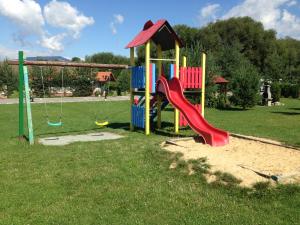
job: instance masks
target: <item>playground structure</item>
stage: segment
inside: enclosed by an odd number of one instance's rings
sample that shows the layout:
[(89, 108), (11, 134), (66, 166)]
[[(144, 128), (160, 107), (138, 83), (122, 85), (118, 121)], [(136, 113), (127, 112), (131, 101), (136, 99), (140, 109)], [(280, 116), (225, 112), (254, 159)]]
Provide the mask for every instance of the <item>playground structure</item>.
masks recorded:
[[(187, 67), (186, 62), (186, 57), (183, 57), (182, 64), (180, 68), (180, 49), (183, 45), (182, 42), (168, 22), (165, 20), (159, 20), (154, 24), (150, 21), (146, 22), (143, 29), (126, 47), (130, 49), (131, 74), (130, 101), (131, 119), (130, 128), (132, 131), (135, 127), (145, 129), (145, 134), (149, 136), (151, 125), (155, 126), (155, 118), (157, 127), (161, 128), (161, 112), (170, 102), (174, 108), (174, 129), (175, 133), (179, 133), (179, 127), (184, 126), (188, 124), (195, 132), (201, 135), (206, 143), (215, 146), (222, 146), (229, 142), (229, 133), (213, 127), (204, 118), (205, 92), (205, 74), (206, 54), (202, 53), (201, 67)], [(134, 55), (135, 47), (145, 45), (145, 66), (135, 66), (135, 59)], [(193, 105), (185, 98), (184, 93), (188, 91), (196, 93), (201, 89), (201, 104)], [(171, 50), (175, 49), (175, 59), (170, 59), (163, 58), (163, 51)], [(151, 58), (150, 51), (152, 42), (156, 45), (157, 51), (157, 58)], [(168, 79), (163, 69), (163, 62), (171, 62), (169, 72)]]
[[(143, 30), (125, 47), (130, 49), (131, 76), (130, 87), (130, 131), (136, 127), (145, 129), (145, 134), (150, 135), (150, 126), (155, 127), (155, 118), (157, 127), (161, 129), (161, 111), (170, 103), (174, 108), (174, 129), (175, 133), (179, 133), (179, 127), (188, 125), (203, 138), (206, 143), (212, 146), (221, 146), (229, 143), (229, 136), (228, 132), (218, 129), (210, 125), (204, 118), (205, 92), (205, 74), (206, 54), (202, 53), (201, 67), (187, 67), (187, 58), (183, 56), (182, 65), (180, 68), (180, 49), (183, 45), (181, 40), (170, 25), (166, 20), (160, 20), (153, 24), (151, 20), (145, 23)], [(75, 67), (94, 68), (121, 69), (129, 69), (127, 65), (64, 62), (54, 61), (26, 61), (23, 52), (19, 51), (19, 61), (10, 61), (9, 64), (19, 66), (19, 138), (25, 137), (24, 124), (26, 119), (28, 130), (28, 137), (30, 144), (34, 144), (34, 139), (30, 100), (29, 76), (27, 67), (32, 65), (41, 66)], [(145, 66), (135, 66), (135, 59), (134, 55), (135, 47), (145, 45)], [(184, 94), (188, 92), (195, 94), (200, 94), (199, 99), (201, 98), (200, 104), (191, 104), (186, 98)], [(175, 55), (174, 59), (163, 58), (163, 51), (171, 50), (175, 48)], [(151, 58), (150, 51), (152, 42), (156, 44), (157, 50), (157, 58)], [(48, 115), (47, 122), (49, 126), (59, 126), (63, 125), (60, 114), (60, 121), (56, 122), (50, 121)], [(163, 68), (165, 62), (170, 63), (169, 68), (169, 77)], [(100, 122), (96, 120), (95, 124), (99, 126), (104, 126), (108, 124), (108, 121)], [(25, 119), (24, 112), (24, 101), (25, 99), (27, 112)], [(23, 90), (25, 94), (24, 98)]]
[[(27, 61), (23, 51), (19, 51), (18, 56), (19, 57), (18, 61), (9, 61), (8, 63), (11, 65), (17, 65), (19, 70), (19, 131), (18, 133), (19, 139), (28, 139), (30, 144), (34, 144), (34, 136), (32, 118), (31, 107), (30, 94), (29, 79), (29, 75), (27, 66), (48, 66), (63, 67), (61, 68), (68, 67), (87, 68), (110, 69), (128, 69), (128, 65), (107, 64), (87, 63), (62, 62), (58, 61)], [(48, 117), (47, 122), (49, 126), (62, 126), (61, 115), (60, 116), (60, 122), (51, 122)], [(107, 120), (103, 122), (95, 121), (95, 124), (99, 126), (104, 126), (108, 124)], [(26, 121), (28, 129), (28, 136), (27, 138), (24, 125)], [(26, 103), (26, 118), (24, 113), (25, 105)], [(61, 108), (62, 104), (61, 102)], [(62, 108), (61, 109), (62, 114)]]

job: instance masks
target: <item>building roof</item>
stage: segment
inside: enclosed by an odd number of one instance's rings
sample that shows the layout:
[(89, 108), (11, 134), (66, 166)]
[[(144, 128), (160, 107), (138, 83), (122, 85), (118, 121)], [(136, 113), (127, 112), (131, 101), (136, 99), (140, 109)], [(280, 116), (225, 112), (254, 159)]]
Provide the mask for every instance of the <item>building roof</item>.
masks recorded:
[(116, 81), (116, 80), (112, 72), (108, 71), (109, 72), (98, 72), (96, 75), (95, 79), (100, 82)]
[(228, 83), (230, 82), (221, 76), (217, 76), (213, 78), (215, 79), (213, 80), (215, 84), (221, 84)]
[(130, 48), (140, 46), (146, 43), (147, 41), (152, 40), (156, 45), (160, 45), (162, 49), (162, 51), (173, 49), (175, 48), (175, 41), (176, 39), (179, 43), (179, 47), (183, 47), (183, 45), (182, 41), (175, 32), (168, 22), (169, 21), (163, 20), (158, 20), (155, 24), (150, 20), (145, 23), (145, 24), (142, 31), (129, 43), (127, 44), (126, 48)]

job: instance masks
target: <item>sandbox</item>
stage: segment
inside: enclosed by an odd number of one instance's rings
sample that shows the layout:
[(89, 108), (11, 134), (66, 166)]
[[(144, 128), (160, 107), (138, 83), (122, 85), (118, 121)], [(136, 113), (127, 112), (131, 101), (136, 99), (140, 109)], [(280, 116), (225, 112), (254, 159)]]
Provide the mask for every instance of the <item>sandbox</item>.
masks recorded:
[(204, 174), (208, 182), (214, 181), (214, 172), (218, 171), (231, 174), (240, 180), (241, 180), (240, 186), (249, 187), (253, 186), (256, 182), (263, 182), (280, 183), (284, 184), (289, 183), (300, 183), (300, 149), (292, 148), (294, 147), (285, 146), (278, 142), (266, 139), (237, 135), (230, 136), (230, 142), (228, 145), (220, 147), (213, 147), (197, 142), (194, 138), (176, 139), (168, 141), (163, 144), (163, 148), (168, 151), (176, 153), (178, 152), (182, 154), (182, 159), (187, 160), (193, 159), (206, 158), (208, 163), (211, 167), (208, 174)]

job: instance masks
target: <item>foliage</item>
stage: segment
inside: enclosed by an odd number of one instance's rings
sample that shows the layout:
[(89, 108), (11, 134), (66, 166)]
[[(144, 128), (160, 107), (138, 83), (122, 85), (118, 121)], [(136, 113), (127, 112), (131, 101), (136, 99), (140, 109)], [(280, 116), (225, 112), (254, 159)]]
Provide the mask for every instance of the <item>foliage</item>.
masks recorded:
[[(190, 48), (193, 44), (197, 42), (200, 49), (214, 55), (222, 69), (222, 74), (226, 79), (229, 74), (227, 69), (235, 64), (236, 58), (230, 56), (230, 51), (237, 51), (243, 55), (253, 65), (263, 78), (268, 78), (274, 81), (279, 81), (281, 78), (284, 82), (299, 83), (300, 77), (300, 41), (288, 37), (283, 39), (276, 39), (276, 33), (272, 30), (265, 30), (262, 24), (248, 17), (242, 17), (240, 18), (231, 18), (227, 20), (217, 21), (199, 29), (189, 27), (185, 25), (178, 25), (174, 27), (185, 44), (185, 48)], [(224, 58), (224, 51), (226, 56)]]
[(119, 92), (120, 95), (120, 92), (129, 91), (130, 87), (130, 71), (128, 70), (122, 70), (120, 74), (117, 81), (117, 89)]
[(90, 96), (92, 93), (93, 84), (93, 80), (92, 75), (89, 69), (81, 68), (77, 68), (73, 71), (74, 75), (73, 73), (74, 78), (72, 80), (70, 85), (74, 91), (73, 94), (73, 96)]
[(232, 73), (233, 78), (232, 79), (231, 83), (232, 87), (232, 92), (233, 94), (230, 100), (234, 104), (238, 106), (240, 106), (244, 109), (252, 107), (256, 104), (258, 100), (259, 80), (259, 75), (254, 66), (252, 66), (249, 62), (245, 61), (237, 67)]
[(74, 57), (70, 60), (73, 62), (81, 62), (81, 59), (78, 57)]
[(282, 96), (287, 98), (290, 97), (295, 98), (299, 98), (299, 85), (286, 83), (282, 83), (284, 84), (281, 84), (281, 94)]
[(271, 85), (271, 89), (272, 101), (275, 102), (280, 102), (281, 92), (281, 88), (279, 83), (277, 82), (273, 82)]
[(53, 67), (40, 67), (34, 66), (28, 70), (30, 75), (29, 77), (30, 81), (30, 85), (31, 89), (36, 97), (43, 97), (44, 95), (44, 90), (45, 92), (45, 96), (49, 97), (50, 95), (50, 91), (53, 75), (54, 77), (55, 72)]
[(216, 108), (221, 109), (225, 109), (229, 107), (227, 97), (225, 93), (220, 93), (217, 97), (216, 104)]
[(13, 69), (8, 63), (6, 59), (4, 62), (0, 63), (0, 91), (5, 91), (7, 96), (9, 97), (15, 90), (18, 90), (18, 77), (17, 72), (13, 70)]

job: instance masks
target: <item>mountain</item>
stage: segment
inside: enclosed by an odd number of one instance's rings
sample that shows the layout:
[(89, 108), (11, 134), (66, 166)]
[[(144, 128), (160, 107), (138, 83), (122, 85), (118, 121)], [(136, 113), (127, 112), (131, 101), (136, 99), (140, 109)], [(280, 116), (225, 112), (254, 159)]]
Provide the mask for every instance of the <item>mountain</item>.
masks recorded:
[(70, 60), (61, 56), (37, 56), (35, 57), (27, 57), (26, 60), (31, 61), (70, 61)]

